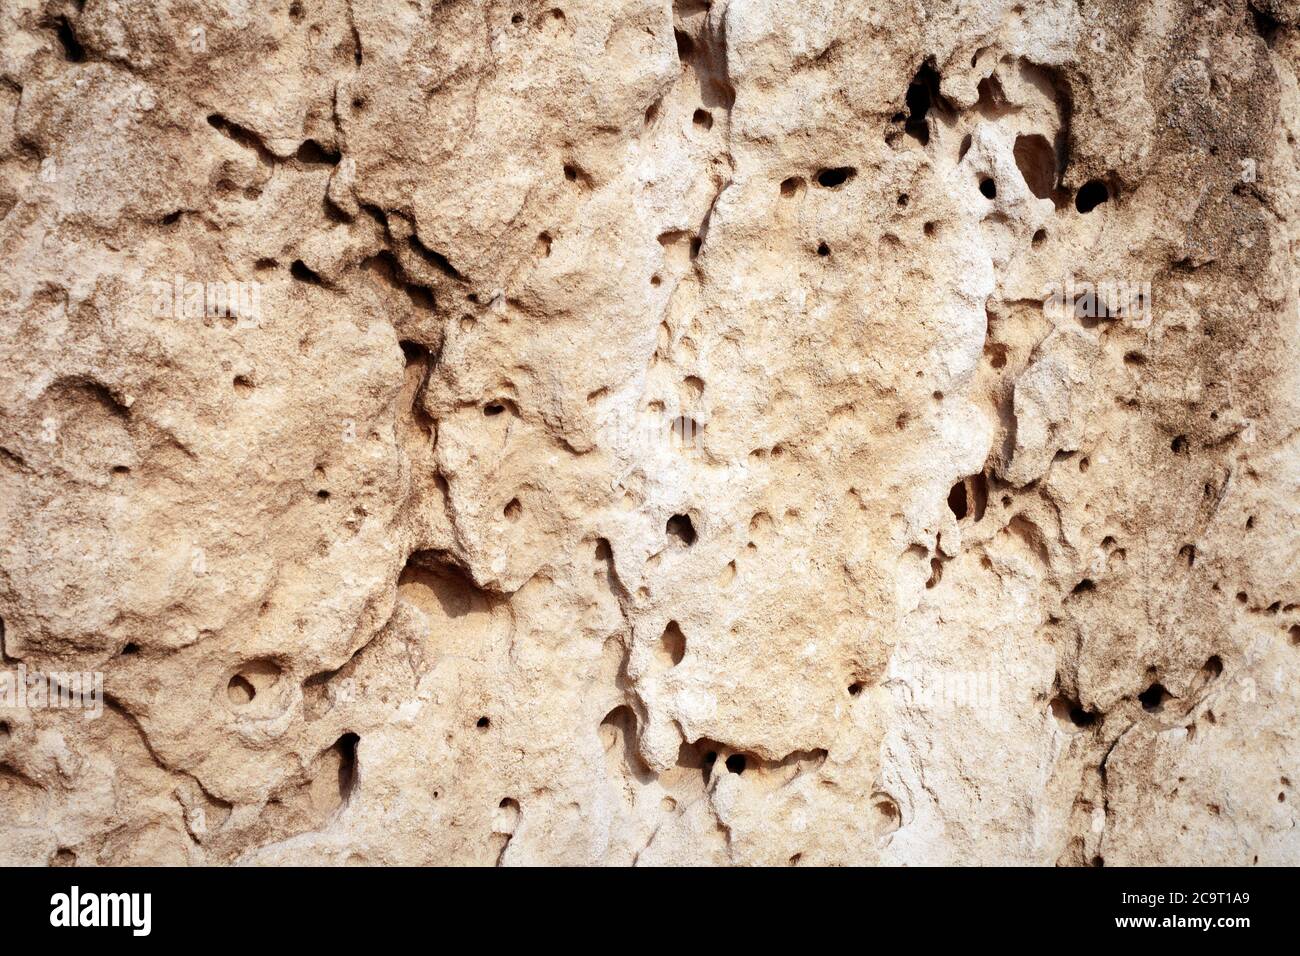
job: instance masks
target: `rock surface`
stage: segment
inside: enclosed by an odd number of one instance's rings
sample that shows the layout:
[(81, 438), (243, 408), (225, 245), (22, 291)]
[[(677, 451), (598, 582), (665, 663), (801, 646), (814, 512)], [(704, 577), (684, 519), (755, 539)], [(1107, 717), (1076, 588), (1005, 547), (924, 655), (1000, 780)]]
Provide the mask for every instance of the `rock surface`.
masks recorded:
[[(0, 18), (0, 599), (7, 698), (0, 699), (0, 864), (1299, 864), (1300, 702), (1300, 4), (1292, 0), (970, 0), (417, 0), (3, 1)], [(13, 694), (56, 674), (54, 699)], [(59, 695), (84, 672), (80, 699)]]

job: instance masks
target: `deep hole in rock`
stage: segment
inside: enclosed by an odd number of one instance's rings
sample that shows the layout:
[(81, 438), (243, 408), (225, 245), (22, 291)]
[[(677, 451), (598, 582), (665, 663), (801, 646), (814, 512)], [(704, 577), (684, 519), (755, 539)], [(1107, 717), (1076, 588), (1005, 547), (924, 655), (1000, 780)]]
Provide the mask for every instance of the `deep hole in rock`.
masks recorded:
[(745, 755), (737, 753), (727, 757), (725, 764), (729, 772), (739, 775), (744, 773), (747, 763)]
[(1109, 200), (1110, 196), (1109, 189), (1105, 183), (1097, 178), (1085, 183), (1077, 192), (1075, 202), (1076, 210), (1081, 213), (1089, 213), (1099, 205)]
[(834, 168), (826, 168), (819, 171), (815, 179), (818, 185), (827, 188), (835, 188), (844, 184), (856, 175), (857, 170), (852, 167), (836, 167)]
[(357, 734), (349, 732), (342, 735), (333, 746), (340, 759), (338, 773), (339, 796), (344, 800), (348, 799), (354, 788), (356, 781), (356, 771), (357, 767), (356, 750), (360, 738)]
[(939, 100), (940, 76), (932, 64), (927, 61), (920, 68), (907, 88), (905, 99), (908, 115), (904, 125), (905, 132), (917, 140), (924, 146), (929, 143), (929, 131), (927, 116), (930, 110)]
[(291, 264), (290, 273), (293, 278), (306, 283), (320, 286), (324, 286), (324, 281), (317, 273), (312, 270), (299, 258)]
[(83, 62), (85, 58), (85, 51), (75, 35), (75, 31), (66, 16), (62, 16), (57, 20), (56, 31), (58, 39), (66, 60), (70, 62)]
[(1250, 4), (1249, 8), (1251, 13), (1254, 31), (1262, 38), (1267, 46), (1271, 47), (1275, 45), (1280, 28), (1280, 22), (1268, 12), (1260, 9), (1257, 4)]
[(697, 536), (690, 516), (685, 514), (677, 514), (669, 518), (666, 525), (666, 533), (670, 540), (676, 541), (686, 546), (694, 544)]
[(994, 199), (997, 193), (996, 184), (992, 178), (986, 177), (979, 182), (979, 189), (982, 195), (989, 199)]
[(1165, 702), (1173, 697), (1161, 683), (1152, 683), (1149, 687), (1138, 695), (1138, 699), (1144, 709), (1149, 712), (1155, 712), (1160, 710)]
[(961, 480), (954, 484), (948, 496), (948, 508), (958, 520), (964, 519), (968, 512), (968, 499), (965, 481)]

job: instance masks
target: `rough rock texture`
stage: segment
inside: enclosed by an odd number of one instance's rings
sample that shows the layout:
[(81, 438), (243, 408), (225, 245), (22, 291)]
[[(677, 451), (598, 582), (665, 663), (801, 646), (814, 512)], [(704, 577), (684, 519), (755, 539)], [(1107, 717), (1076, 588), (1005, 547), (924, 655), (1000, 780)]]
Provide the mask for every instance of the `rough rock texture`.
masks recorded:
[(102, 674), (102, 711), (10, 697), (0, 709), (0, 863), (905, 864), (1297, 864), (1300, 763), (1300, 4), (1293, 0), (545, 0), (166, 0), (0, 0), (0, 601), (5, 675)]

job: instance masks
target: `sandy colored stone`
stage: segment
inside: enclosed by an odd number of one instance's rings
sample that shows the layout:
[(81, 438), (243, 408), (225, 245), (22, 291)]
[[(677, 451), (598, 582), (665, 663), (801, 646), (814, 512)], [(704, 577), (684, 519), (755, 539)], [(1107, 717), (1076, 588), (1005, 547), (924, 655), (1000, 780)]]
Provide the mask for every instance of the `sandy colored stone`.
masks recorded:
[(1300, 742), (1300, 4), (1293, 1), (548, 0), (205, 2), (2, 0), (0, 26), (0, 674), (102, 674), (102, 715), (66, 707), (0, 705), (0, 864), (625, 864), (1299, 864)]

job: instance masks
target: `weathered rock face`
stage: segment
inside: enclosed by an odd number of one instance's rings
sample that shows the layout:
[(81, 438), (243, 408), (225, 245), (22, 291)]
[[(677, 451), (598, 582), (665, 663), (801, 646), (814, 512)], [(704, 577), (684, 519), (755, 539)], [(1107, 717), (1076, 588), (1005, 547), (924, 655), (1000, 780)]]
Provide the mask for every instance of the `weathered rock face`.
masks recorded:
[(677, 0), (167, 2), (4, 0), (0, 24), (0, 863), (915, 864), (1299, 864), (1300, 653), (1300, 5), (1293, 0), (976, 2)]

